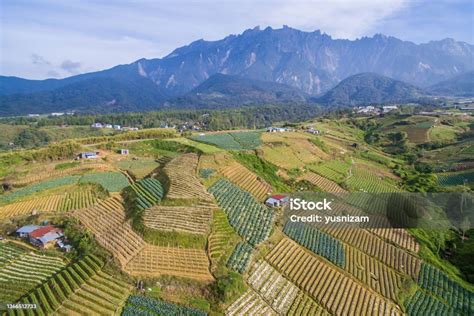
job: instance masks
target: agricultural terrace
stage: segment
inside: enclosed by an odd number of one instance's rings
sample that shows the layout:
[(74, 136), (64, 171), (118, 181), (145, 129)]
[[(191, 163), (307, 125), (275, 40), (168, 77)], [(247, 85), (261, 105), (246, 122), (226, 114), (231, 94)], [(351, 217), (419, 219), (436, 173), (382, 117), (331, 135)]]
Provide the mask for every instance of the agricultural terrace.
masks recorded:
[(212, 218), (212, 209), (208, 207), (192, 206), (155, 206), (144, 211), (143, 221), (144, 225), (149, 228), (161, 231), (173, 232), (174, 231), (183, 233), (200, 234), (205, 234), (208, 232), (210, 223)]
[(292, 282), (307, 293), (319, 304), (329, 312), (334, 315), (367, 315), (372, 314), (375, 309), (380, 314), (401, 315), (402, 313), (397, 306), (387, 299), (372, 292), (328, 263), (312, 255), (294, 242), (285, 238), (267, 255), (266, 260)]
[(237, 232), (241, 236), (251, 245), (255, 245), (263, 241), (269, 237), (272, 226), (273, 216), (273, 212), (258, 202), (251, 194), (246, 191), (242, 190), (227, 180), (220, 179), (208, 189), (215, 197), (218, 203), (227, 214), (230, 224)]
[(169, 199), (195, 199), (207, 201), (213, 201), (212, 197), (206, 190), (197, 176), (198, 155), (193, 153), (188, 153), (177, 157), (168, 162), (163, 170), (169, 180), (169, 187), (166, 198)]
[(103, 201), (96, 205), (86, 209), (75, 211), (74, 215), (80, 220), (83, 225), (93, 233), (96, 239), (105, 249), (109, 250), (118, 261), (123, 268), (132, 258), (138, 254), (145, 244), (141, 236), (134, 232), (130, 224), (126, 222), (125, 213), (121, 200), (116, 197), (112, 197)]
[(0, 300), (3, 302), (14, 302), (57, 272), (64, 268), (66, 264), (61, 258), (42, 255), (35, 252), (18, 250), (21, 249), (8, 243), (7, 246), (0, 247), (2, 251), (1, 256), (3, 263), (0, 269)]
[(172, 275), (193, 278), (200, 280), (212, 280), (212, 276), (209, 272), (209, 261), (204, 250), (156, 246), (146, 244), (142, 237), (135, 232), (125, 217), (125, 211), (121, 202), (117, 197), (112, 197), (90, 208), (73, 212), (80, 219), (81, 223), (93, 233), (98, 243), (111, 252), (126, 272), (135, 276), (146, 276), (157, 277), (161, 275)]
[(416, 253), (418, 252), (420, 247), (418, 243), (414, 237), (404, 229), (396, 228), (375, 228), (373, 229), (369, 229), (369, 231), (380, 237), (389, 241), (399, 246)]
[(263, 158), (268, 161), (281, 168), (288, 170), (294, 168), (298, 168), (303, 167), (307, 164), (314, 163), (323, 160), (329, 159), (329, 155), (311, 141), (311, 138), (305, 134), (293, 132), (285, 132), (283, 133), (263, 133), (261, 138), (264, 143), (263, 149)]
[(217, 265), (221, 259), (231, 252), (233, 247), (235, 246), (240, 239), (232, 227), (229, 223), (226, 214), (221, 210), (215, 210), (213, 213), (213, 217), (212, 230), (208, 238), (208, 250), (209, 256), (212, 262), (212, 268), (214, 269)]
[(101, 173), (89, 173), (82, 176), (79, 182), (82, 183), (95, 183), (101, 185), (105, 189), (110, 192), (120, 192), (124, 188), (129, 185), (128, 179), (122, 173), (118, 172), (103, 172)]
[(209, 260), (205, 251), (198, 249), (172, 247), (149, 245), (148, 243), (125, 267), (126, 272), (133, 276), (144, 277), (158, 277), (162, 275), (166, 275), (189, 278), (202, 281), (212, 281), (213, 277), (209, 270)]
[(259, 177), (246, 168), (237, 162), (233, 162), (228, 165), (224, 167), (219, 170), (221, 174), (222, 174), (232, 182), (240, 187), (244, 190), (249, 192), (257, 199), (261, 201), (265, 200), (271, 192), (272, 190), (271, 186)]
[(91, 255), (83, 258), (69, 265), (64, 269), (57, 273), (21, 300), (22, 303), (27, 303), (36, 304), (37, 308), (36, 312), (40, 315), (46, 315), (56, 313), (57, 315), (94, 314), (112, 315), (118, 306), (122, 304), (129, 292), (130, 286), (122, 282), (115, 279), (102, 271), (103, 262), (95, 256)]
[(462, 185), (472, 183), (474, 182), (474, 171), (466, 171), (468, 172), (463, 172), (447, 173), (437, 174), (438, 182), (440, 185), (445, 186)]
[(459, 315), (459, 313), (445, 303), (432, 296), (421, 290), (417, 290), (415, 294), (408, 299), (405, 305), (408, 316), (425, 315), (443, 315), (452, 316)]
[(179, 305), (148, 297), (140, 296), (130, 295), (127, 300), (124, 308), (122, 312), (122, 316), (145, 315), (175, 315), (198, 316), (206, 316), (207, 313), (196, 309)]
[(161, 202), (164, 194), (164, 190), (161, 184), (158, 180), (151, 178), (147, 178), (138, 181), (131, 185), (130, 188), (135, 194), (135, 201), (136, 205), (140, 210), (144, 210), (153, 206)]
[(253, 290), (249, 289), (230, 306), (226, 309), (225, 315), (230, 316), (247, 316), (260, 315), (277, 316), (278, 314)]
[(249, 263), (252, 257), (253, 252), (253, 248), (247, 243), (239, 242), (234, 249), (232, 253), (227, 262), (227, 267), (242, 274), (247, 268)]
[(303, 223), (287, 221), (284, 227), (284, 233), (301, 245), (315, 253), (327, 259), (339, 267), (343, 268), (345, 264), (345, 256), (343, 244), (341, 242), (316, 228)]
[(401, 191), (397, 186), (392, 183), (385, 177), (377, 175), (371, 172), (368, 172), (366, 168), (355, 165), (351, 170), (351, 174), (347, 178), (346, 182), (349, 187), (354, 191), (360, 191), (374, 193), (395, 192), (399, 192)]
[(373, 257), (392, 268), (400, 273), (408, 275), (415, 279), (418, 277), (421, 261), (420, 259), (410, 253), (398, 248), (374, 235), (367, 230), (359, 229), (353, 229), (342, 226), (337, 227), (333, 224), (332, 227), (325, 228), (324, 231), (339, 240), (358, 249), (369, 256)]
[(307, 171), (302, 178), (302, 179), (307, 181), (311, 183), (316, 186), (324, 192), (335, 193), (343, 193), (348, 192), (341, 187), (336, 183), (311, 171)]
[(321, 316), (329, 316), (330, 314), (319, 305), (312, 299), (307, 295), (300, 291), (300, 293), (294, 301), (290, 309), (287, 314), (289, 316), (312, 315)]
[(340, 160), (332, 160), (316, 164), (312, 164), (307, 166), (310, 170), (334, 182), (339, 183), (345, 180), (349, 173), (351, 165), (350, 163)]
[(247, 281), (250, 285), (268, 305), (280, 315), (286, 315), (298, 295), (301, 291), (296, 286), (286, 279), (265, 261), (261, 260), (253, 265)]
[(114, 165), (122, 170), (126, 170), (126, 171), (134, 176), (138, 179), (144, 178), (152, 172), (159, 167), (159, 163), (153, 158), (142, 157), (138, 158), (125, 158), (121, 157), (121, 159), (114, 162)]
[(192, 138), (190, 139), (200, 142), (216, 146), (223, 149), (230, 150), (250, 150), (255, 149), (260, 146), (262, 142), (260, 138), (262, 132), (226, 132), (224, 133), (221, 132), (209, 134), (190, 137)]
[(167, 141), (171, 141), (176, 142), (178, 143), (195, 148), (204, 154), (211, 154), (220, 152), (224, 152), (222, 149), (215, 146), (200, 142), (192, 140), (193, 139), (183, 138), (174, 138)]
[(468, 315), (474, 315), (474, 292), (464, 288), (452, 280), (443, 272), (435, 267), (425, 263), (423, 263), (421, 269), (418, 279), (418, 285), (423, 289), (427, 291), (431, 294), (449, 303), (449, 306), (454, 309), (456, 313)]
[(46, 171), (44, 167), (40, 171), (34, 172), (29, 172), (26, 176), (18, 177), (14, 179), (7, 179), (9, 183), (10, 183), (16, 187), (24, 186), (49, 179), (62, 177), (66, 176), (85, 172), (93, 170), (100, 171), (104, 171), (110, 168), (107, 164), (99, 163), (80, 163), (77, 165), (71, 165), (71, 167), (65, 168), (54, 169), (46, 167)]

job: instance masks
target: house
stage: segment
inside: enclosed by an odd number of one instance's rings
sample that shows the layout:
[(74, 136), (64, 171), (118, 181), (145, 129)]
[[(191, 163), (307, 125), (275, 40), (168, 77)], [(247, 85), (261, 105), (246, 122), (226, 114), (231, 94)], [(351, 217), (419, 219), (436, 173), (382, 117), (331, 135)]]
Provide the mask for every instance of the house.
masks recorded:
[(62, 250), (65, 252), (70, 252), (72, 250), (72, 246), (68, 244), (67, 244), (63, 241), (62, 240), (58, 240), (57, 242), (57, 246)]
[(127, 149), (121, 149), (120, 152), (121, 155), (128, 155), (129, 154), (129, 150)]
[(94, 159), (98, 158), (99, 153), (97, 152), (82, 152), (84, 153), (80, 153), (78, 156), (79, 159)]
[(51, 113), (51, 116), (62, 116), (66, 113), (60, 112), (55, 112)]
[(103, 128), (104, 127), (102, 123), (94, 123), (90, 126), (93, 128)]
[(399, 107), (392, 105), (394, 106), (383, 106), (383, 113), (386, 113), (397, 110), (398, 108)]
[(27, 235), (28, 239), (31, 244), (41, 248), (47, 248), (56, 245), (58, 239), (64, 236), (63, 232), (62, 230), (51, 225), (45, 226), (39, 226), (34, 230), (30, 231)]
[(41, 227), (42, 226), (32, 225), (28, 225), (22, 227), (16, 231), (17, 236), (23, 238), (28, 237), (28, 234)]
[(267, 127), (267, 132), (284, 132), (288, 130), (286, 128), (276, 127), (269, 127), (268, 129)]
[(111, 124), (105, 124), (105, 128), (107, 128), (112, 129), (113, 127), (113, 125)]
[(119, 125), (113, 125), (113, 129), (117, 130), (121, 130), (121, 126)]
[(265, 203), (267, 206), (274, 207), (280, 207), (286, 205), (289, 201), (289, 200), (288, 196), (282, 195), (273, 195), (265, 201)]
[(314, 128), (315, 127), (311, 127), (305, 131), (311, 134), (317, 135), (321, 134), (321, 131)]

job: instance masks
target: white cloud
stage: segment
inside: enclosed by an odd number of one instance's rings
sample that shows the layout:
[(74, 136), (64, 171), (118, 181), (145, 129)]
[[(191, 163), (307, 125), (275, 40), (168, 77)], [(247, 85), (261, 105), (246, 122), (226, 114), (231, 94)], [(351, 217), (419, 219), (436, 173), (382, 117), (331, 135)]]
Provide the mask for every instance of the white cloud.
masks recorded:
[[(229, 34), (236, 34), (256, 25), (278, 27), (285, 25), (309, 31), (318, 29), (336, 38), (354, 38), (379, 32), (378, 25), (385, 19), (409, 6), (408, 0), (264, 0), (224, 0), (220, 1), (208, 0), (198, 1), (190, 0), (174, 1), (170, 0), (150, 1), (73, 1), (44, 0), (35, 2), (18, 0), (3, 4), (1, 41), (2, 45), (0, 67), (1, 74), (20, 76), (39, 79), (55, 73), (62, 77), (70, 75), (70, 70), (61, 68), (61, 63), (66, 60), (81, 61), (80, 68), (76, 66), (75, 71), (86, 72), (100, 70), (120, 64), (129, 63), (140, 58), (153, 58), (162, 57), (175, 48), (200, 38), (211, 40), (219, 39)], [(51, 64), (31, 64), (31, 57), (35, 53)]]

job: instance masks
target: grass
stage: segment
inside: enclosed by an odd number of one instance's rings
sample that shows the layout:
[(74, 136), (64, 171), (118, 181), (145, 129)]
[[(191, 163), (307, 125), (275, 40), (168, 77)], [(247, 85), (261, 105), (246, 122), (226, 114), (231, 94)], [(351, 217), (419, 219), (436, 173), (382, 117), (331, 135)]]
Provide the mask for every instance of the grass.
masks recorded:
[(114, 165), (123, 170), (126, 170), (132, 174), (139, 179), (143, 178), (159, 167), (159, 163), (153, 158), (143, 158), (141, 157), (137, 159), (129, 158), (120, 160), (115, 162)]
[(198, 249), (206, 249), (207, 240), (206, 236), (199, 234), (194, 234), (171, 232), (165, 232), (152, 229), (145, 227), (143, 229), (143, 236), (145, 240), (149, 243), (159, 245), (163, 245), (173, 247), (191, 248)]
[(55, 166), (55, 170), (62, 170), (72, 168), (79, 165), (80, 163), (81, 162), (73, 161), (75, 162), (70, 162), (60, 163), (56, 165)]
[(458, 132), (456, 129), (450, 126), (442, 125), (438, 125), (432, 127), (429, 132), (429, 137), (430, 141), (435, 142), (449, 142), (455, 140), (457, 136)]
[(272, 186), (275, 191), (280, 192), (289, 192), (290, 188), (281, 178), (277, 176), (278, 168), (274, 165), (258, 157), (255, 153), (235, 152), (234, 154), (234, 158), (263, 179)]
[(218, 152), (222, 152), (223, 150), (219, 148), (212, 145), (207, 144), (199, 142), (186, 138), (176, 138), (172, 139), (169, 139), (164, 141), (171, 141), (193, 147), (199, 150), (203, 153), (206, 154), (210, 154)]

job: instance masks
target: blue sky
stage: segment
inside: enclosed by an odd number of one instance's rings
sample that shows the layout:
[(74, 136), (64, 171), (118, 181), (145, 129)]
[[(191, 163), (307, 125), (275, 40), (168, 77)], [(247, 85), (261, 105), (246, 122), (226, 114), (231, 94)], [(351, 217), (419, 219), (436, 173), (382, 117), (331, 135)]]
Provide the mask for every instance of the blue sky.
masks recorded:
[(380, 33), (419, 43), (451, 37), (457, 40), (474, 43), (474, 0), (289, 0), (285, 1), (279, 0), (213, 0), (160, 0), (156, 1), (96, 0), (89, 1), (63, 0), (0, 0), (0, 38), (1, 42), (0, 61), (0, 74), (18, 76), (31, 79), (60, 78), (82, 73), (104, 69), (120, 64), (130, 63), (140, 58), (155, 58), (165, 56), (175, 48), (201, 38), (208, 40), (217, 40), (229, 34), (237, 34), (255, 26), (279, 28), (284, 25), (308, 31), (319, 29), (335, 38), (346, 38), (353, 39)]

